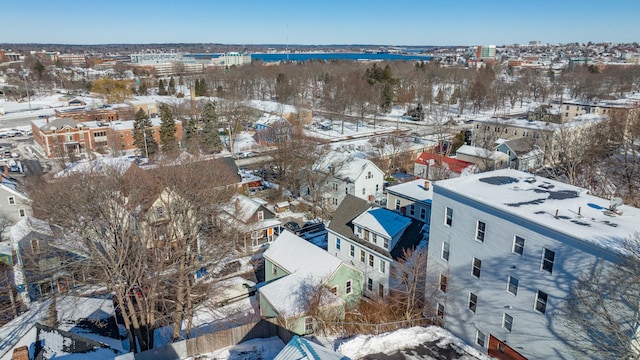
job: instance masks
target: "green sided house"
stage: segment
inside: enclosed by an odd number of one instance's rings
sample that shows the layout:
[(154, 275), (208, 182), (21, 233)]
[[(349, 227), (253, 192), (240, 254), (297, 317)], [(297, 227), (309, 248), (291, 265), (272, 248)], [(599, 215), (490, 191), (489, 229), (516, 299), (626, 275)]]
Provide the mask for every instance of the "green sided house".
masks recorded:
[(306, 334), (313, 333), (319, 318), (337, 320), (344, 318), (345, 309), (358, 303), (361, 297), (364, 277), (363, 273), (317, 246), (299, 237), (288, 231), (284, 231), (270, 246), (264, 254), (266, 284), (259, 289), (260, 310), (262, 318), (276, 318), (281, 326), (296, 334)]

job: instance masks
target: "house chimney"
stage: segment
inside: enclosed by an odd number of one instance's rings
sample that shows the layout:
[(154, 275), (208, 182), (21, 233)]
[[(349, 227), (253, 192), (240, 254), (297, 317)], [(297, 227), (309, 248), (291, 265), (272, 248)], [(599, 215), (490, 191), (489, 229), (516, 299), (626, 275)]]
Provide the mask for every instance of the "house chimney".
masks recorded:
[(424, 182), (424, 190), (429, 190), (430, 188), (430, 181), (426, 180)]
[(9, 168), (7, 164), (5, 164), (4, 167), (4, 174), (6, 178), (9, 178)]
[(29, 351), (27, 346), (20, 346), (22, 347), (14, 348), (12, 356), (12, 360), (29, 360)]
[(49, 117), (47, 114), (46, 118), (46, 122), (48, 125), (49, 121)]
[(369, 195), (368, 197), (368, 201), (371, 203), (372, 203), (376, 200), (375, 199), (374, 195)]

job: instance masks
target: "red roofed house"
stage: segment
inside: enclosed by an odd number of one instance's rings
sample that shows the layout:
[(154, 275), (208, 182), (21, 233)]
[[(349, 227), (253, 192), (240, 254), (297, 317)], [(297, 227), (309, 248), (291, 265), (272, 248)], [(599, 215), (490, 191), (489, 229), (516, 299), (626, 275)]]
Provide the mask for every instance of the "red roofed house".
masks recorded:
[(414, 170), (414, 176), (429, 180), (438, 180), (454, 178), (464, 175), (474, 174), (479, 172), (477, 165), (473, 163), (445, 156), (427, 152), (423, 152), (416, 160)]

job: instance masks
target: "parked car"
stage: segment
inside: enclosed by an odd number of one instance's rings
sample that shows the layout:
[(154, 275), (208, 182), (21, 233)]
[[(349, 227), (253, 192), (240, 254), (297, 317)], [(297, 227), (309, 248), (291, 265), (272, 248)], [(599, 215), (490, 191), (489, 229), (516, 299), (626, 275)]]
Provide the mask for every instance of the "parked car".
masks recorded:
[(298, 223), (293, 221), (289, 221), (283, 225), (283, 227), (293, 232), (294, 233), (296, 233), (300, 231), (301, 227)]

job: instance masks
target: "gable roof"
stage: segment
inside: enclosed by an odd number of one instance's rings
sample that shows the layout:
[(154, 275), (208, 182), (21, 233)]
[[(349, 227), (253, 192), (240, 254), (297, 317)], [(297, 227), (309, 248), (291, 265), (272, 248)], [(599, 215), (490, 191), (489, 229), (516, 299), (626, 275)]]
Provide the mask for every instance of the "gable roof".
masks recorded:
[(32, 232), (36, 232), (43, 235), (50, 236), (54, 235), (53, 229), (52, 229), (50, 224), (46, 221), (35, 218), (36, 217), (26, 216), (18, 221), (18, 222), (11, 227), (10, 233), (10, 237), (14, 245)]
[[(422, 179), (415, 180), (388, 187), (385, 190), (389, 193), (419, 202), (423, 202), (430, 203), (433, 197), (433, 187), (430, 181)], [(429, 186), (426, 188), (425, 184)]]
[(64, 127), (68, 127), (75, 128), (81, 123), (71, 118), (57, 118), (41, 126), (40, 125), (40, 129), (44, 131), (48, 131), (52, 129), (50, 128), (54, 128), (57, 130), (63, 129)]
[(358, 198), (351, 194), (347, 194), (334, 213), (332, 219), (328, 224), (327, 228), (339, 234), (349, 238), (353, 238), (353, 227), (352, 220), (365, 211), (371, 208), (372, 204), (363, 199)]
[(355, 224), (369, 229), (374, 232), (391, 238), (395, 238), (400, 233), (410, 224), (410, 218), (403, 216), (396, 212), (385, 208), (377, 208), (375, 209), (369, 209), (361, 214), (352, 221)]
[(480, 158), (487, 159), (496, 160), (504, 155), (500, 152), (495, 150), (490, 150), (480, 147), (472, 146), (468, 145), (464, 145), (456, 150), (456, 154), (466, 155)]
[(348, 360), (348, 358), (336, 352), (326, 348), (307, 339), (294, 335), (293, 337), (278, 354), (273, 360)]
[[(270, 246), (264, 254), (265, 258), (291, 274), (279, 278), (260, 288), (260, 293), (273, 307), (278, 313), (287, 318), (306, 313), (308, 305), (308, 300), (322, 283), (328, 279), (343, 263), (341, 260), (325, 251), (290, 232), (286, 229)], [(345, 301), (330, 292), (322, 298), (322, 306), (341, 305)]]
[(504, 144), (509, 147), (510, 150), (515, 153), (515, 155), (519, 157), (529, 153), (535, 150), (539, 150), (539, 148), (536, 144), (536, 140), (528, 137), (521, 138), (505, 141)]
[(423, 152), (416, 160), (414, 163), (428, 166), (432, 166), (438, 164), (446, 164), (447, 168), (452, 172), (456, 173), (461, 174), (468, 168), (475, 166), (475, 164), (470, 162), (427, 152)]
[(326, 277), (335, 271), (342, 262), (340, 259), (334, 256), (315, 245), (307, 241), (287, 230), (284, 230), (265, 252), (264, 256), (291, 274), (297, 272), (303, 272), (316, 277)]

